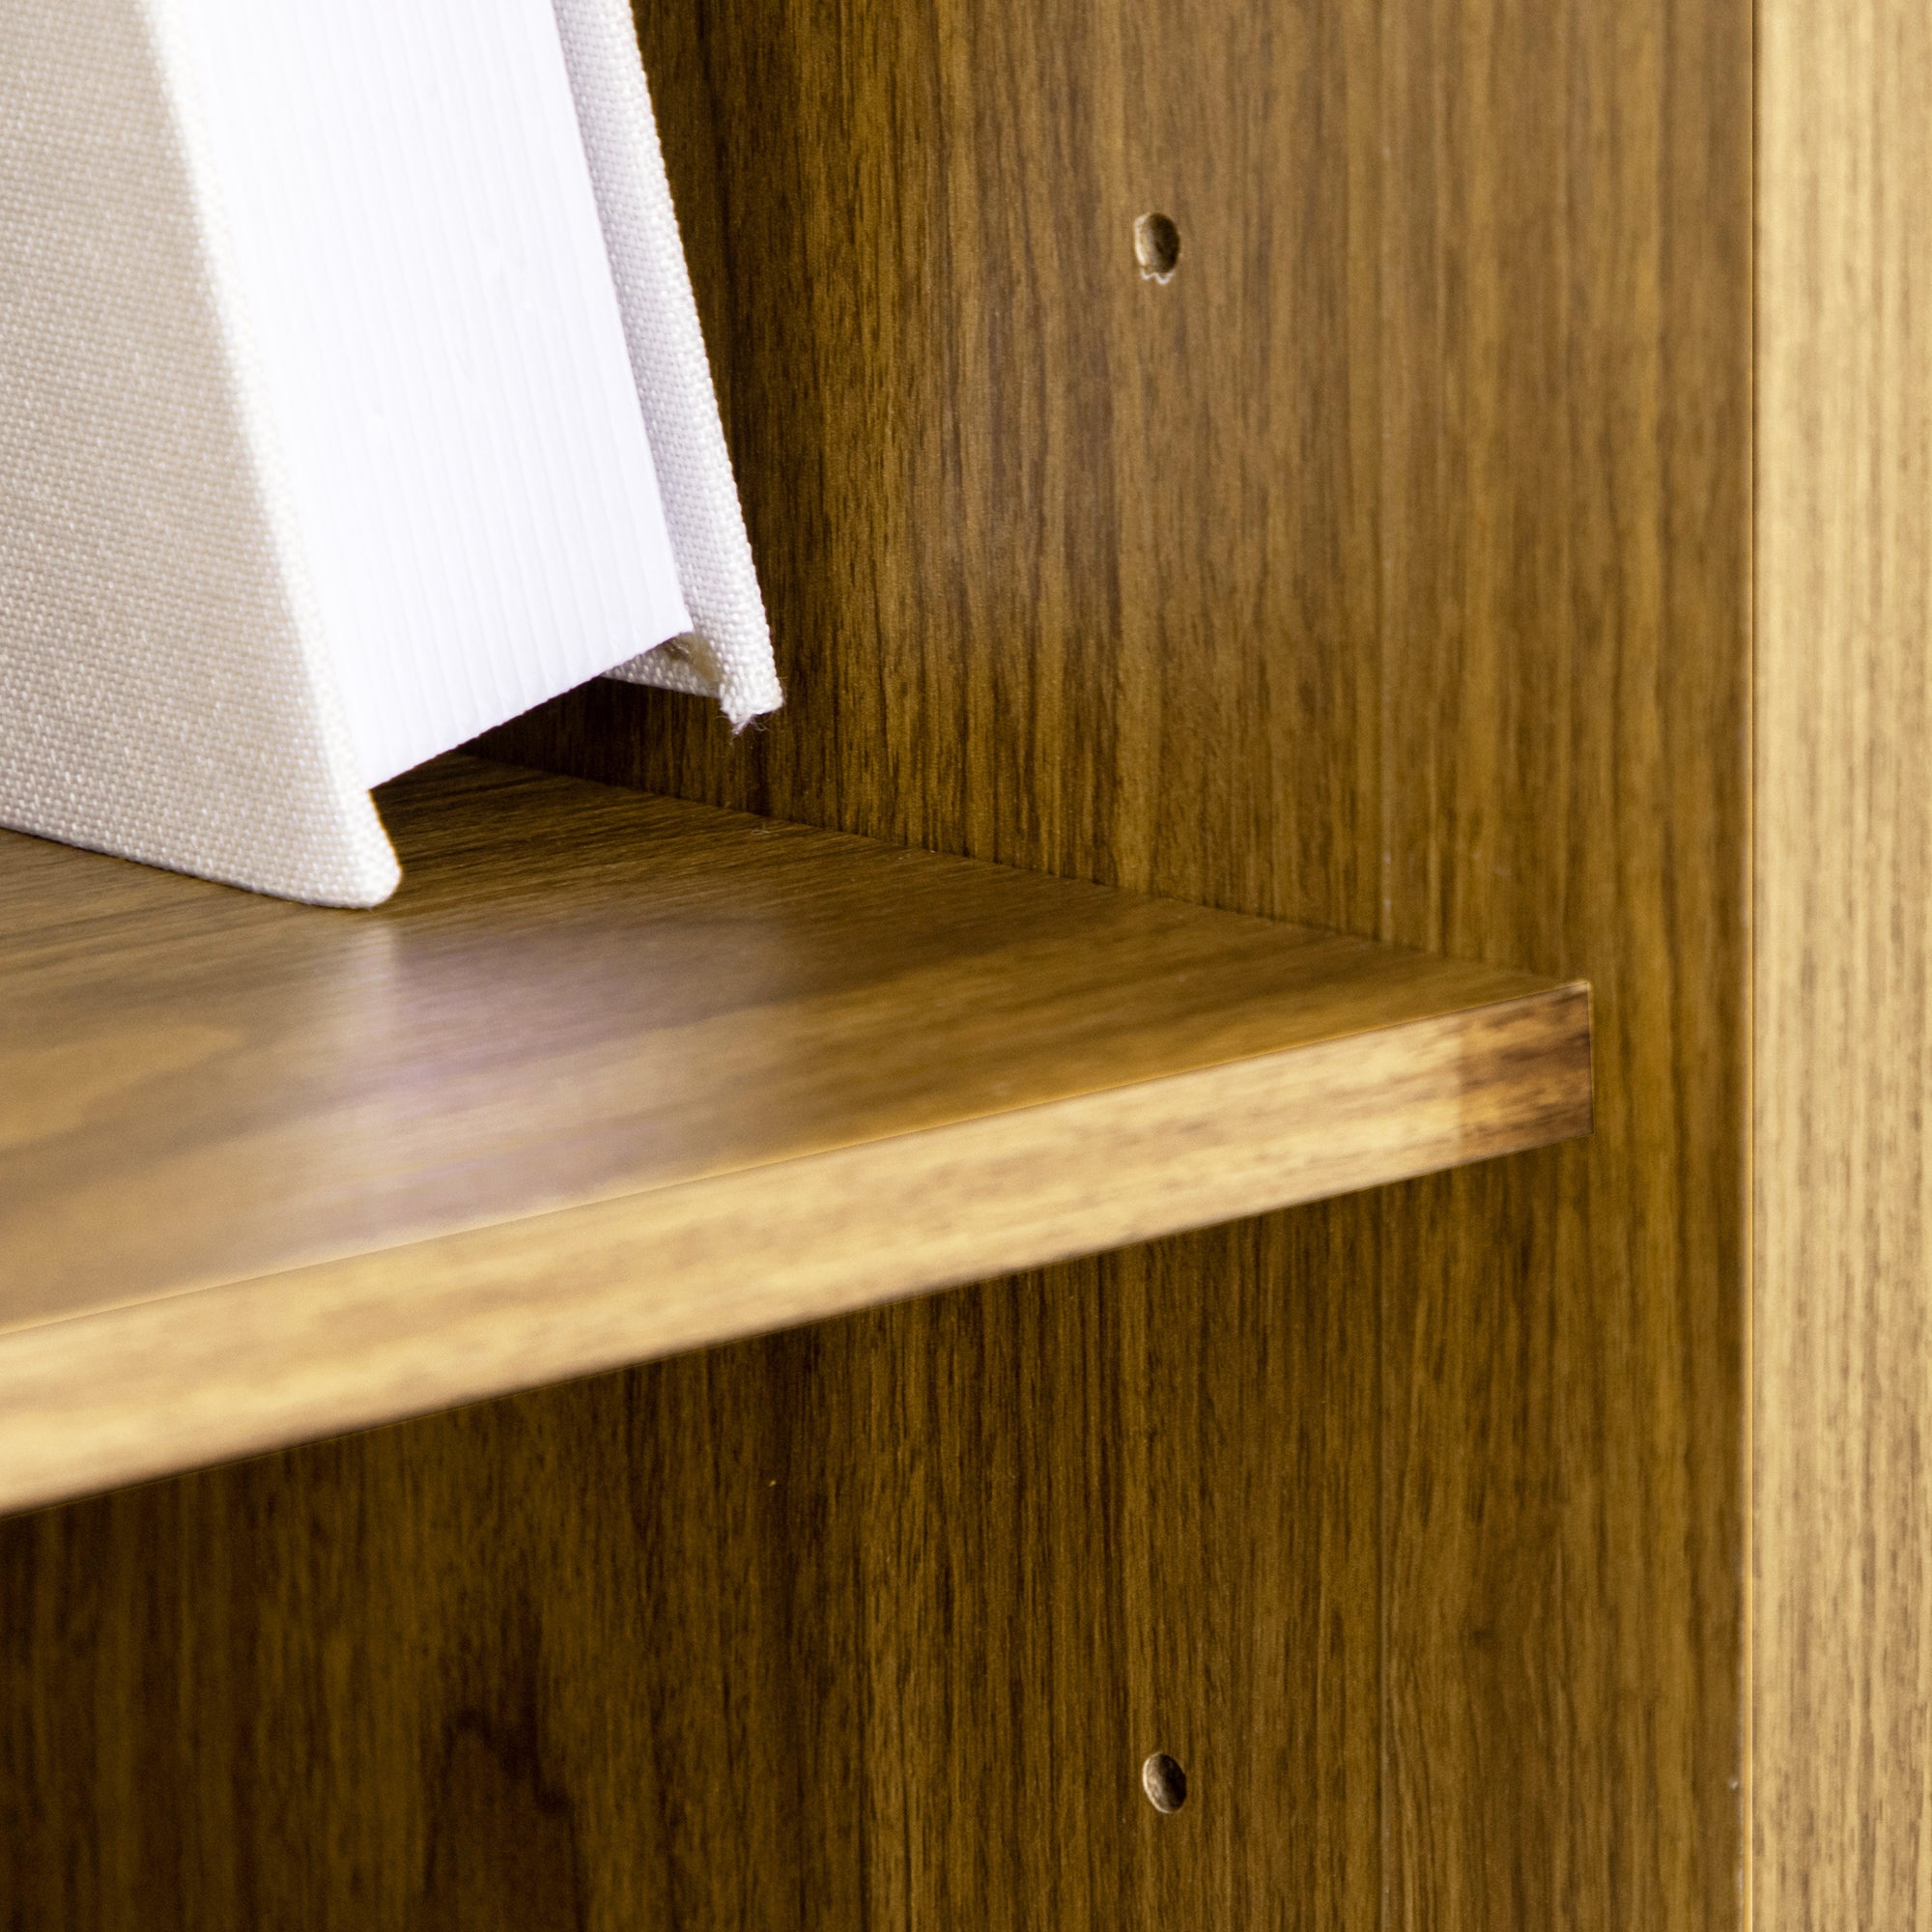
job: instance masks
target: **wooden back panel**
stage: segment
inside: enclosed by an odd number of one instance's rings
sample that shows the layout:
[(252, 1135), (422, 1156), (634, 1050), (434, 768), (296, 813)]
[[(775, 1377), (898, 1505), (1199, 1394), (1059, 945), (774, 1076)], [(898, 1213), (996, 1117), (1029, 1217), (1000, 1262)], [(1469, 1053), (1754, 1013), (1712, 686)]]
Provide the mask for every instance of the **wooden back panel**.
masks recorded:
[[(834, 14), (754, 0), (718, 9), (642, 9), (646, 59), (790, 696), (787, 711), (735, 742), (707, 708), (603, 683), (493, 742), (523, 755), (676, 793), (1077, 876), (1374, 933), (1382, 891), (1381, 516), (1377, 8), (1157, 5), (1122, 14), (1076, 5), (864, 6)], [(1142, 276), (1134, 223), (1153, 210), (1179, 224), (1182, 258), (1166, 287)]]
[[(1399, 1924), (1718, 1925), (1735, 1915), (1740, 1841), (1752, 173), (1751, 10), (1740, 0), (1521, 8), (1466, 0), (1269, 8), (1168, 0), (1117, 18), (1077, 5), (798, 10), (736, 0), (704, 14), (647, 13), (642, 31), (792, 697), (784, 715), (740, 741), (682, 701), (599, 685), (504, 734), (496, 749), (537, 763), (1593, 980), (1600, 1008), (1599, 1128), (1591, 1148), (1396, 1191), (1352, 1208), (1342, 1265), (1378, 1313), (1345, 1335), (1378, 1391), (1379, 1710), (1384, 1881)], [(1179, 271), (1163, 287), (1138, 274), (1133, 219), (1157, 208), (1181, 230)], [(1311, 1791), (1274, 1796), (1284, 1827), (1347, 1844), (1347, 1824)]]

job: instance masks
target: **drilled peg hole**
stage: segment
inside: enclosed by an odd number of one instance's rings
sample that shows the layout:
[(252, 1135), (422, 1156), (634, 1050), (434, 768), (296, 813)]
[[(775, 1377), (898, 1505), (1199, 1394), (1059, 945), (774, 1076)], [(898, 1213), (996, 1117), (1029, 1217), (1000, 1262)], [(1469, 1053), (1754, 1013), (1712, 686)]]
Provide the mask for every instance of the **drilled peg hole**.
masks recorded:
[(1172, 278), (1179, 261), (1181, 244), (1179, 233), (1174, 221), (1164, 213), (1151, 213), (1140, 216), (1135, 225), (1135, 251), (1144, 277), (1164, 285)]
[(1178, 1812), (1185, 1803), (1187, 1791), (1186, 1774), (1178, 1761), (1164, 1752), (1157, 1752), (1147, 1758), (1142, 1771), (1142, 1781), (1146, 1795), (1156, 1810), (1167, 1816)]

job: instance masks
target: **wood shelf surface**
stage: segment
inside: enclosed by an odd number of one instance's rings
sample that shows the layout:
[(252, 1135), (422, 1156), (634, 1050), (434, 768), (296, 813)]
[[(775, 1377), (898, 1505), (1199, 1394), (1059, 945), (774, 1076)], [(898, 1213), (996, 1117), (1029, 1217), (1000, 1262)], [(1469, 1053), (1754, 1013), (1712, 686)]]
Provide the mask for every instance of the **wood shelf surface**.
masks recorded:
[(407, 869), (397, 899), (373, 915), (300, 908), (8, 834), (0, 841), (0, 1508), (14, 1508), (1538, 1145), (1588, 1131), (1590, 1084), (1587, 989), (1365, 941), (452, 756), (384, 790), (383, 810)]

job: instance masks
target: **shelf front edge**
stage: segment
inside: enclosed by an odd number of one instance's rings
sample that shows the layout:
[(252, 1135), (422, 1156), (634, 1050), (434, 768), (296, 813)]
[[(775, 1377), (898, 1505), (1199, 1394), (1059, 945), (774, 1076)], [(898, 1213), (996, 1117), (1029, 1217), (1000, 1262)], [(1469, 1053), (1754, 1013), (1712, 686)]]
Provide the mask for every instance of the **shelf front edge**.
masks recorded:
[(0, 1335), (0, 1513), (20, 1509), (860, 1309), (869, 1305), (1417, 1176), (1586, 1134), (1591, 1109), (1589, 991), (1577, 984), (1241, 1061)]

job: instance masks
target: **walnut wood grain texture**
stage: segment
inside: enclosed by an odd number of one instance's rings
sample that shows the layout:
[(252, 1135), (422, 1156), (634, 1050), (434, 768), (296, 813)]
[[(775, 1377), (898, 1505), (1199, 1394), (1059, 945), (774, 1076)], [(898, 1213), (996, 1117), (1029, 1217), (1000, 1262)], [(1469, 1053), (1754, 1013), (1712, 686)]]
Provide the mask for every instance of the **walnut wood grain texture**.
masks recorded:
[(1932, 1070), (1932, 545), (1926, 506), (1932, 492), (1932, 217), (1921, 190), (1932, 156), (1932, 19), (1900, 0), (1849, 9), (1784, 0), (1763, 9), (1758, 563), (1752, 1740), (1754, 1922), (1770, 1931), (1932, 1923), (1932, 1781), (1927, 1682), (1932, 1669), (1932, 1507), (1926, 1495), (1925, 1433), (1932, 1401), (1925, 1102)]
[[(1376, 1914), (1377, 1647), (1352, 1606), (1375, 1594), (1376, 1519), (1350, 1506), (1374, 1491), (1374, 1298), (1356, 1294), (1350, 1216), (1319, 1207), (660, 1364), (0, 1523), (0, 1634), (36, 1667), (0, 1671), (0, 1923), (12, 1927), (595, 1928), (766, 1925), (830, 1932), (867, 1923), (1081, 1924), (1103, 1898), (1136, 1923), (1358, 1924)], [(1139, 1763), (1154, 1747), (1181, 1754), (1193, 1773), (1188, 1810), (1163, 1820), (1138, 1791)], [(1302, 1830), (1313, 1789), (1351, 1827), (1346, 1838)]]
[[(1509, 7), (1491, 0), (1397, 0), (1323, 9), (1155, 5), (1117, 27), (1081, 9), (852, 11), (833, 25), (747, 1), (690, 23), (654, 12), (642, 23), (792, 696), (787, 714), (738, 742), (691, 706), (609, 686), (579, 694), (497, 740), (506, 755), (1591, 980), (1599, 1005), (1599, 1125), (1590, 1146), (1365, 1202), (1356, 1248), (1381, 1294), (1383, 1790), (1388, 1923), (1404, 1927), (1735, 1923), (1741, 1870), (1750, 540), (1752, 16), (1746, 0)], [(1141, 282), (1125, 254), (1132, 214), (1157, 205), (1181, 226), (1181, 269), (1165, 289)], [(755, 162), (767, 145), (800, 159), (774, 200)]]
[(1389, 1874), (1400, 1926), (1724, 1927), (1740, 1916), (1748, 989), (1751, 10), (1730, 1), (1525, 8), (1462, 0), (1402, 9), (1390, 59), (1385, 340), (1389, 937), (1590, 976), (1599, 997), (1605, 1069), (1595, 1138), (1577, 1158), (1535, 1158), (1475, 1185), (1420, 1185), (1384, 1221)]
[(9, 993), (0, 1058), (0, 1507), (36, 1502), (1166, 1233), (1586, 1132), (1590, 1070), (1586, 992), (1350, 939), (453, 757), (386, 789), (383, 801), (410, 879), (388, 909), (343, 917), (253, 897), (17, 837), (0, 838), (0, 963)]
[[(1451, 951), (1597, 987), (1599, 1130), (1593, 1144), (1222, 1229), (0, 1525), (11, 1887), (21, 1917), (156, 1924), (851, 1926), (1711, 1927), (1737, 1923), (1741, 1763), (1751, 14), (1746, 0), (1073, 5), (723, 2), (640, 16), (672, 176), (791, 693), (787, 714), (733, 742), (695, 704), (609, 688), (583, 695), (497, 742), (509, 756), (902, 840)], [(1181, 271), (1163, 289), (1139, 278), (1131, 222), (1153, 206), (1181, 226)], [(1151, 1748), (1195, 1765), (1188, 1809), (1160, 1820), (1132, 1783)]]

